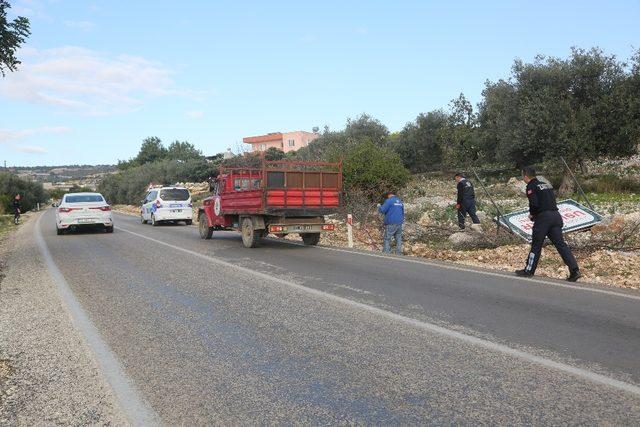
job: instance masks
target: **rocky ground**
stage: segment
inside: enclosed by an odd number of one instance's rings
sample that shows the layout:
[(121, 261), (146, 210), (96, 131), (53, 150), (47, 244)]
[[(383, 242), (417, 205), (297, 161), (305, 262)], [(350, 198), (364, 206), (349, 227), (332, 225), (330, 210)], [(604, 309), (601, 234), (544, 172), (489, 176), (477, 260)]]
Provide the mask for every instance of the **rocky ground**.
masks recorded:
[[(518, 237), (511, 236), (503, 229), (499, 231), (491, 218), (493, 214), (490, 202), (476, 182), (476, 191), (483, 232), (471, 230), (461, 233), (457, 231), (455, 206), (455, 183), (437, 176), (418, 176), (401, 194), (406, 206), (405, 240), (404, 251), (405, 255), (442, 260), (507, 271), (523, 268), (529, 245)], [(632, 194), (618, 197), (599, 197), (593, 194), (594, 208), (606, 217), (602, 223), (591, 230), (567, 235), (567, 239), (580, 263), (584, 281), (630, 288), (640, 288), (640, 279), (637, 274), (640, 269), (640, 206)], [(527, 203), (522, 180), (512, 178), (488, 185), (488, 190), (503, 213), (525, 208)], [(365, 220), (354, 224), (354, 246), (361, 249), (380, 250), (382, 238), (381, 222), (373, 210)], [(551, 244), (543, 248), (543, 256), (537, 271), (537, 275), (562, 279), (569, 273)], [(324, 235), (321, 244), (339, 246), (347, 246), (346, 225), (340, 216), (331, 220), (336, 224), (337, 233)]]

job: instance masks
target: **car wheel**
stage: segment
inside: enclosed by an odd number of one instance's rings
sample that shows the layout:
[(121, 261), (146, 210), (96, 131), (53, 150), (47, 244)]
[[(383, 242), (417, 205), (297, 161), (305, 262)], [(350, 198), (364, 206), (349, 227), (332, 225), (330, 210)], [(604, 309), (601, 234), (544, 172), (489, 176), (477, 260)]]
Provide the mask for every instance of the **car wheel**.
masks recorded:
[(251, 218), (244, 218), (241, 231), (242, 233), (242, 238), (244, 246), (248, 248), (254, 248), (258, 246), (263, 236), (263, 230), (256, 230), (253, 225)]
[(151, 222), (152, 226), (157, 226), (160, 224), (158, 223), (160, 222), (156, 221), (155, 216), (153, 213), (151, 216)]
[(213, 228), (209, 227), (208, 220), (205, 214), (202, 214), (199, 219), (199, 221), (198, 225), (200, 237), (203, 239), (208, 240), (212, 238)]
[(144, 218), (141, 214), (141, 223), (143, 224), (147, 224), (148, 221), (144, 219)]
[(114, 229), (114, 227), (112, 226), (108, 226), (104, 228), (107, 233), (113, 233)]
[(188, 226), (192, 225), (193, 221), (190, 219), (188, 220), (187, 221), (186, 219), (185, 224)]
[(303, 234), (301, 235), (304, 245), (310, 246), (314, 246), (318, 244), (320, 240), (320, 233), (309, 233), (307, 234)]
[(62, 235), (64, 234), (64, 230), (59, 228), (56, 228), (57, 234), (58, 235)]

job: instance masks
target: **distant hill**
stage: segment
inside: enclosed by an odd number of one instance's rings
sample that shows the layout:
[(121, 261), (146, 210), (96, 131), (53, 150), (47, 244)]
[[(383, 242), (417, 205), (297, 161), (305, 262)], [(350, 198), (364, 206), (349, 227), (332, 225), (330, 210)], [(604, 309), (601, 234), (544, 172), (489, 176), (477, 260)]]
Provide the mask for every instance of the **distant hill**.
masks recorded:
[(6, 169), (0, 168), (0, 170), (9, 172), (23, 178), (41, 182), (63, 182), (71, 180), (79, 180), (97, 177), (115, 172), (118, 168), (114, 165), (62, 165), (60, 166), (41, 166), (19, 167), (10, 167)]

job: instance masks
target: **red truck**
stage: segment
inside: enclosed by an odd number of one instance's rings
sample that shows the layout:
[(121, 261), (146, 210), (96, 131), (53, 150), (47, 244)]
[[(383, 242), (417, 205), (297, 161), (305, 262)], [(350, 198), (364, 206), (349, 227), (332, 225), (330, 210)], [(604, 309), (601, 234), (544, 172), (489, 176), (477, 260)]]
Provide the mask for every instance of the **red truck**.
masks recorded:
[(214, 184), (213, 196), (206, 198), (198, 211), (199, 232), (202, 239), (211, 239), (214, 230), (237, 230), (241, 232), (244, 246), (250, 248), (256, 247), (264, 236), (271, 233), (281, 237), (295, 232), (301, 236), (305, 245), (315, 245), (319, 242), (321, 233), (333, 231), (335, 225), (325, 222), (324, 215), (336, 213), (342, 204), (342, 163), (286, 161), (269, 161), (262, 159), (260, 167), (238, 167), (222, 166)]

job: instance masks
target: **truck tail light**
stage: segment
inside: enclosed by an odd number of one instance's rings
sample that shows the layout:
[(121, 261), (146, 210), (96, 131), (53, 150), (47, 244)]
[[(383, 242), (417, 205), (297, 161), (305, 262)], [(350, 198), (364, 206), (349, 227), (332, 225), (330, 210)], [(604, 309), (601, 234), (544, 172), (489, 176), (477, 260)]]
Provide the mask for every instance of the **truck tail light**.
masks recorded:
[(96, 210), (100, 210), (105, 212), (110, 211), (111, 211), (111, 207), (107, 205), (108, 206), (96, 207), (91, 207), (90, 209)]
[(335, 229), (335, 225), (333, 224), (323, 224), (322, 226), (322, 230), (327, 231), (333, 231)]
[(284, 227), (280, 225), (273, 225), (269, 227), (270, 232), (275, 233), (279, 232), (283, 232), (284, 231)]

